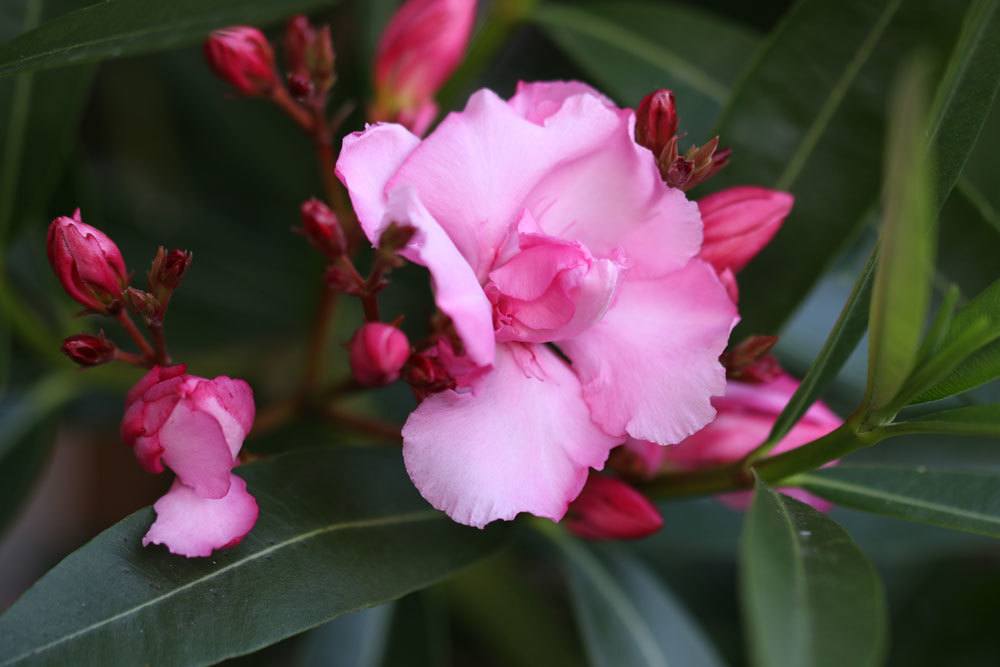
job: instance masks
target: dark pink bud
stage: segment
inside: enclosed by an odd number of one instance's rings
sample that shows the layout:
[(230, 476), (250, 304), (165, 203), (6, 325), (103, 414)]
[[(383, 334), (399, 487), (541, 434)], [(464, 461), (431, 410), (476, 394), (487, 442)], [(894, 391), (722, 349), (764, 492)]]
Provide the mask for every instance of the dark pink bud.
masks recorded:
[(698, 201), (704, 228), (704, 237), (701, 253), (702, 258), (712, 264), (715, 269), (720, 272), (727, 268), (738, 273), (771, 239), (778, 231), (793, 206), (794, 197), (789, 193), (757, 187), (744, 186), (731, 188), (706, 196)]
[(154, 259), (148, 276), (150, 285), (154, 292), (167, 291), (172, 291), (178, 287), (192, 260), (192, 252), (176, 249), (168, 251), (160, 246)]
[(47, 252), (50, 263), (67, 293), (80, 304), (94, 312), (109, 313), (120, 307), (120, 296), (128, 281), (125, 263), (118, 248), (111, 239), (97, 229), (82, 222), (78, 209), (72, 218), (64, 216), (55, 219), (50, 225), (47, 236)]
[(349, 360), (354, 378), (363, 386), (377, 386), (387, 384), (397, 379), (410, 354), (410, 344), (404, 333), (395, 327), (383, 323), (371, 322), (363, 325), (356, 333), (349, 345)]
[(255, 96), (270, 94), (279, 83), (272, 49), (266, 38), (258, 29), (248, 26), (234, 26), (212, 32), (204, 47), (206, 60), (217, 76), (231, 84), (244, 95)]
[(307, 74), (301, 73), (293, 73), (288, 75), (287, 80), (288, 88), (291, 95), (298, 100), (304, 100), (313, 94), (314, 88), (312, 81)]
[(663, 526), (663, 519), (659, 512), (648, 499), (632, 487), (619, 479), (591, 471), (582, 492), (571, 504), (564, 521), (568, 530), (579, 537), (592, 540), (633, 539), (644, 537), (656, 532)]
[(63, 353), (80, 366), (87, 367), (95, 366), (110, 362), (114, 359), (116, 349), (114, 344), (102, 334), (98, 336), (86, 334), (79, 334), (66, 338), (61, 347)]
[(644, 97), (636, 111), (635, 139), (637, 143), (651, 150), (655, 156), (659, 157), (670, 141), (676, 135), (679, 120), (676, 110), (675, 100), (672, 91), (665, 89), (659, 89)]
[(152, 294), (148, 292), (132, 287), (128, 287), (123, 293), (123, 299), (126, 306), (129, 311), (147, 322), (152, 322), (160, 319), (161, 312), (161, 301)]
[(290, 72), (296, 72), (306, 69), (306, 53), (315, 35), (315, 31), (305, 15), (295, 15), (288, 21), (283, 38), (283, 47), (286, 69)]
[(336, 215), (328, 206), (318, 199), (312, 198), (303, 203), (300, 209), (302, 225), (302, 232), (313, 246), (332, 259), (342, 255), (347, 247), (343, 232)]
[(376, 56), (375, 71), (376, 99), (370, 110), (370, 120), (403, 122), (417, 134), (423, 134), (437, 112), (432, 98), (458, 65), (465, 54), (475, 16), (476, 0), (407, 0), (394, 15), (382, 35)]
[(776, 358), (769, 354), (778, 341), (778, 337), (761, 335), (748, 337), (725, 352), (720, 359), (727, 372), (727, 377), (731, 379), (738, 379), (748, 382), (768, 382), (784, 374)]
[(316, 90), (325, 94), (333, 84), (335, 56), (329, 26), (314, 27), (304, 15), (297, 15), (290, 20), (284, 33), (283, 44), (286, 67), (289, 73), (288, 79), (292, 94), (298, 97), (306, 97)]

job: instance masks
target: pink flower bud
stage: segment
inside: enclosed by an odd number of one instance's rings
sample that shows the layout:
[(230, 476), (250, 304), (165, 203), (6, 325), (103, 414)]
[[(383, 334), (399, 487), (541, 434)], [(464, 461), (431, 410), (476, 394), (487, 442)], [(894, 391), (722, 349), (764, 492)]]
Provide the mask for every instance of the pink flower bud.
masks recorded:
[(212, 32), (204, 47), (206, 60), (217, 76), (231, 84), (244, 95), (256, 96), (269, 94), (279, 83), (272, 49), (266, 38), (258, 29), (248, 26), (234, 26)]
[(715, 269), (720, 272), (727, 268), (738, 273), (775, 235), (794, 204), (794, 197), (788, 193), (756, 187), (745, 186), (731, 188), (706, 196), (698, 201), (704, 227), (704, 237), (701, 253), (702, 258), (712, 264)]
[(79, 210), (71, 217), (61, 216), (51, 222), (47, 236), (47, 250), (49, 261), (66, 292), (81, 305), (93, 311), (107, 314), (120, 308), (121, 293), (129, 281), (124, 261), (119, 250), (113, 241), (97, 229), (82, 222)]
[(114, 344), (103, 335), (97, 336), (86, 334), (78, 334), (65, 339), (61, 347), (64, 354), (77, 364), (83, 367), (91, 367), (110, 362), (114, 359), (116, 349)]
[(283, 38), (283, 46), (290, 87), (294, 87), (292, 93), (298, 97), (306, 97), (315, 90), (325, 94), (333, 84), (335, 56), (329, 26), (314, 27), (304, 15), (296, 15), (288, 22)]
[(210, 380), (186, 374), (184, 365), (152, 368), (128, 394), (121, 429), (122, 439), (133, 447), (136, 457), (145, 469), (158, 474), (167, 466), (177, 475), (169, 492), (155, 504), (157, 519), (143, 539), (144, 544), (165, 544), (172, 553), (188, 556), (207, 556), (214, 550), (235, 544), (251, 529), (257, 517), (257, 506), (242, 480), (231, 473), (244, 439), (252, 427), (255, 411), (252, 391), (245, 381), (222, 376)]
[(337, 217), (333, 211), (320, 200), (314, 198), (308, 200), (301, 205), (302, 232), (313, 246), (332, 259), (342, 255), (346, 249), (346, 241)]
[(395, 327), (381, 323), (369, 322), (360, 328), (350, 342), (349, 361), (355, 379), (361, 384), (367, 386), (377, 386), (387, 384), (397, 379), (410, 354), (410, 344), (404, 333)]
[(192, 261), (192, 252), (176, 249), (168, 251), (160, 246), (154, 259), (148, 276), (151, 289), (158, 294), (175, 290), (180, 284), (183, 277)]
[(655, 156), (659, 157), (670, 141), (677, 133), (679, 119), (676, 110), (675, 100), (672, 91), (665, 89), (659, 89), (645, 96), (636, 110), (635, 139), (637, 143), (651, 150)]
[(437, 112), (432, 98), (461, 61), (467, 47), (475, 16), (476, 0), (407, 0), (392, 18), (381, 38), (376, 56), (375, 73), (376, 100), (369, 113), (370, 120), (401, 122), (418, 134), (423, 134)]
[(643, 495), (621, 480), (595, 472), (591, 472), (581, 493), (570, 505), (565, 521), (568, 530), (579, 537), (592, 540), (635, 539), (650, 535), (662, 528), (663, 519), (656, 507)]

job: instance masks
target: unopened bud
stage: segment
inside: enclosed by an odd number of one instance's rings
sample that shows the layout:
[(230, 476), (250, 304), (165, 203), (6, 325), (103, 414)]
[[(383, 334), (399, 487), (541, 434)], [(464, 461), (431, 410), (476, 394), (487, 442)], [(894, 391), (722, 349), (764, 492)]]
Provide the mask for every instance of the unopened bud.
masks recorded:
[(371, 322), (363, 325), (356, 333), (349, 345), (349, 360), (354, 378), (363, 386), (378, 386), (390, 383), (397, 379), (410, 354), (410, 344), (404, 333), (395, 327), (377, 322)]
[(298, 73), (290, 73), (287, 77), (287, 83), (290, 94), (296, 99), (301, 101), (311, 96), (315, 90), (311, 79), (305, 74), (300, 72)]
[(95, 228), (83, 223), (78, 209), (72, 217), (61, 216), (51, 222), (47, 235), (47, 252), (50, 263), (66, 292), (80, 304), (92, 311), (107, 314), (112, 313), (119, 309), (122, 290), (128, 283), (128, 276), (124, 261), (118, 248), (112, 240)]
[(66, 338), (61, 347), (64, 354), (77, 364), (84, 367), (91, 367), (110, 362), (114, 359), (116, 349), (114, 344), (106, 338), (103, 333), (99, 335), (79, 334)]
[(768, 382), (784, 374), (776, 358), (769, 354), (778, 341), (778, 336), (761, 336), (750, 336), (732, 347), (723, 354), (720, 360), (727, 372), (727, 377), (750, 382)]
[(416, 228), (409, 225), (403, 225), (393, 222), (388, 225), (379, 237), (378, 246), (378, 252), (388, 255), (394, 255), (404, 249), (416, 233)]
[(365, 288), (364, 281), (352, 267), (339, 263), (332, 263), (327, 269), (325, 276), (326, 283), (334, 290), (341, 293), (358, 296), (362, 294)]
[(314, 198), (308, 200), (302, 204), (300, 209), (302, 226), (302, 232), (314, 247), (328, 257), (332, 259), (343, 255), (346, 249), (346, 241), (337, 217), (333, 211), (320, 200)]
[(146, 323), (156, 321), (160, 318), (161, 312), (161, 302), (153, 294), (133, 287), (129, 287), (123, 292), (123, 296), (127, 309), (136, 316), (142, 318)]
[(315, 91), (325, 94), (333, 84), (335, 56), (329, 26), (315, 28), (304, 15), (296, 15), (287, 24), (283, 39), (283, 46), (290, 90), (296, 97), (306, 97)]
[(269, 95), (279, 83), (272, 48), (264, 35), (258, 29), (248, 26), (234, 26), (212, 32), (204, 47), (204, 54), (209, 65), (218, 76), (232, 85), (244, 95), (252, 96)]
[(148, 277), (151, 289), (159, 295), (162, 291), (173, 291), (178, 287), (192, 260), (192, 252), (176, 249), (168, 251), (161, 246), (158, 250), (151, 267)]
[(581, 494), (571, 503), (564, 521), (568, 530), (579, 537), (594, 540), (633, 539), (647, 536), (659, 530), (663, 524), (662, 516), (653, 504), (643, 495), (626, 483), (613, 477), (591, 472)]
[(745, 186), (731, 188), (703, 197), (698, 202), (704, 228), (704, 239), (700, 256), (719, 271), (729, 268), (734, 272), (741, 270), (777, 233), (794, 204), (794, 197), (789, 193), (757, 187)]
[(677, 133), (679, 119), (676, 110), (675, 100), (672, 91), (665, 89), (659, 89), (644, 97), (636, 111), (635, 139), (637, 143), (651, 150), (654, 156), (659, 157), (670, 141)]

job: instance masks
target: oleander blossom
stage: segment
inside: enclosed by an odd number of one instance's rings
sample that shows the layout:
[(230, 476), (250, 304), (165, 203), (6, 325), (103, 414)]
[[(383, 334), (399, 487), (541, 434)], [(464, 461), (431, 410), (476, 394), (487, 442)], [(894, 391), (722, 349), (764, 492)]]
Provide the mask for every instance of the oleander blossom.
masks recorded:
[(210, 555), (213, 550), (235, 545), (251, 530), (258, 516), (257, 502), (247, 491), (245, 481), (231, 472), (244, 440), (254, 421), (255, 409), (252, 391), (246, 382), (222, 376), (210, 380), (187, 374), (185, 365), (152, 368), (128, 393), (121, 431), (122, 439), (132, 447), (140, 465), (151, 473), (160, 473), (168, 466), (177, 476), (169, 491), (154, 504), (157, 518), (143, 539), (143, 544), (163, 544), (174, 554), (190, 557)]
[[(635, 456), (642, 470), (650, 477), (663, 469), (690, 470), (735, 462), (743, 458), (767, 438), (777, 418), (799, 386), (799, 382), (787, 374), (781, 373), (767, 382), (728, 381), (725, 396), (712, 399), (719, 413), (712, 423), (674, 447), (665, 448), (647, 441), (629, 440), (624, 448)], [(840, 426), (844, 421), (821, 402), (816, 402), (776, 445), (771, 454), (787, 452), (828, 434)], [(830, 503), (800, 489), (788, 488), (781, 491), (824, 512), (830, 508)], [(739, 492), (720, 496), (721, 500), (732, 507), (743, 510), (749, 503), (749, 493)]]
[(710, 422), (715, 414), (710, 398), (723, 393), (726, 375), (718, 360), (737, 318), (735, 307), (711, 266), (697, 257), (703, 239), (698, 205), (662, 183), (652, 153), (634, 142), (634, 115), (580, 82), (524, 83), (507, 102), (485, 89), (474, 94), (463, 111), (451, 114), (423, 141), (399, 124), (376, 124), (345, 138), (336, 173), (348, 189), (362, 227), (373, 244), (390, 222), (411, 225), (418, 231), (402, 256), (429, 269), (438, 308), (451, 319), (461, 345), (438, 356), (454, 377), (453, 387), (425, 397), (403, 427), (403, 457), (410, 476), (424, 498), (459, 522), (478, 526), (526, 512), (558, 521), (586, 482), (589, 468), (602, 469), (611, 448), (630, 437), (666, 444), (678, 443)]

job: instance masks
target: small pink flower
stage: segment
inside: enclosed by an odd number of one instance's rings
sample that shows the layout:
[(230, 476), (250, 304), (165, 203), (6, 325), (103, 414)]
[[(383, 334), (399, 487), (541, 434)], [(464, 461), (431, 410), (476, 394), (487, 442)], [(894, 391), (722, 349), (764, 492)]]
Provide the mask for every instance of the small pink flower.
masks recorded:
[(234, 544), (250, 530), (257, 517), (256, 504), (246, 491), (244, 483), (231, 472), (244, 439), (251, 429), (255, 414), (252, 391), (246, 382), (222, 376), (211, 380), (186, 374), (184, 365), (154, 367), (128, 392), (121, 430), (123, 440), (132, 447), (141, 465), (150, 472), (159, 473), (167, 466), (176, 473), (176, 480), (170, 491), (155, 506), (158, 517), (143, 542), (165, 544), (172, 553), (188, 556), (206, 556), (214, 549)]
[(459, 64), (467, 47), (475, 16), (476, 0), (407, 0), (394, 15), (382, 35), (376, 56), (375, 71), (376, 98), (369, 114), (371, 121), (397, 121), (419, 135), (424, 133), (437, 114), (437, 106), (433, 100), (435, 94)]
[(662, 515), (646, 497), (624, 482), (615, 478), (592, 472), (579, 496), (571, 503), (565, 521), (567, 529), (579, 537), (592, 540), (637, 539), (653, 534), (663, 527)]
[(248, 26), (233, 26), (228, 28), (213, 31), (204, 45), (204, 53), (206, 60), (217, 76), (232, 85), (243, 94), (249, 96), (269, 95), (279, 83), (272, 49), (266, 37), (258, 29)]
[(397, 328), (383, 323), (371, 322), (365, 324), (356, 332), (349, 345), (349, 360), (353, 376), (363, 386), (378, 386), (390, 383), (398, 379), (400, 371), (410, 355), (410, 344), (404, 333)]
[(612, 447), (631, 437), (676, 444), (714, 418), (710, 398), (723, 392), (726, 378), (719, 360), (736, 319), (735, 307), (711, 266), (697, 258), (703, 232), (697, 206), (679, 190), (664, 186), (653, 154), (634, 140), (635, 115), (580, 82), (520, 84), (516, 94), (506, 102), (487, 89), (474, 94), (463, 111), (449, 115), (424, 141), (397, 124), (377, 124), (345, 138), (336, 171), (349, 192), (363, 230), (373, 245), (391, 223), (410, 225), (416, 232), (400, 256), (428, 268), (438, 309), (450, 318), (457, 343), (415, 356), (406, 376), (423, 400), (403, 426), (403, 457), (410, 476), (427, 501), (459, 522), (478, 526), (526, 512), (558, 521), (583, 488), (590, 469), (601, 469)]
[(76, 210), (72, 217), (61, 216), (51, 222), (47, 235), (47, 251), (49, 262), (67, 293), (80, 304), (92, 311), (107, 313), (121, 306), (121, 294), (128, 283), (128, 275), (122, 255), (114, 242), (99, 230), (82, 222), (80, 211)]
[[(664, 469), (690, 470), (739, 461), (767, 438), (776, 419), (800, 384), (788, 374), (783, 374), (766, 382), (754, 383), (731, 380), (727, 383), (725, 396), (712, 399), (718, 413), (715, 421), (674, 447), (664, 447), (647, 441), (631, 440), (625, 444), (625, 449), (636, 457), (647, 474), (652, 475)], [(843, 420), (821, 402), (813, 404), (803, 417), (773, 449), (771, 454), (779, 454), (798, 447), (826, 435), (840, 426)], [(785, 492), (822, 510), (829, 509), (829, 503), (799, 490), (790, 489)], [(735, 507), (745, 507), (749, 494), (737, 493), (723, 496), (723, 501)]]
[(793, 206), (794, 198), (788, 193), (756, 187), (733, 187), (707, 196), (697, 201), (704, 225), (704, 240), (700, 255), (720, 272), (728, 269), (736, 274), (766, 245), (777, 232)]

